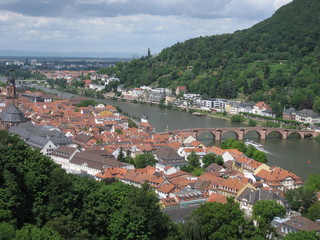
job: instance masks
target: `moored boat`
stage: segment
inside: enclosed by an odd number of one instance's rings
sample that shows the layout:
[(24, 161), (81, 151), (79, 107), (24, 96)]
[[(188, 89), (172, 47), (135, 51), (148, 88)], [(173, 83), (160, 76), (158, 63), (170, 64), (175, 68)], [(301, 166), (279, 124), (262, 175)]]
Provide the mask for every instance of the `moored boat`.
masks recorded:
[(261, 151), (266, 151), (263, 149), (263, 145), (255, 142), (253, 141), (249, 141), (248, 139), (245, 143), (245, 145), (249, 146), (250, 145)]
[(198, 112), (193, 112), (192, 115), (197, 116), (206, 116), (206, 114)]

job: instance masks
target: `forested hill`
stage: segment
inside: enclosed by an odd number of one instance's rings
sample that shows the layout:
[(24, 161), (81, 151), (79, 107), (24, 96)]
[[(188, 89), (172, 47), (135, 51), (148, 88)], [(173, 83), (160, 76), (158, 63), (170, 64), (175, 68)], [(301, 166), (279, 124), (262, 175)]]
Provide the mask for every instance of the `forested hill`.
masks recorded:
[(220, 97), (229, 98), (244, 97), (254, 101), (265, 100), (280, 108), (284, 106), (292, 106), (296, 108), (311, 108), (316, 98), (320, 96), (320, 72), (319, 68), (320, 52), (320, 0), (295, 0), (289, 4), (282, 7), (270, 18), (259, 23), (248, 29), (233, 33), (192, 39), (165, 49), (156, 57), (149, 55), (127, 63), (118, 63), (115, 68), (101, 70), (107, 73), (115, 73), (127, 87), (131, 86), (148, 85), (166, 87), (175, 87), (179, 85), (186, 85), (189, 91), (203, 94), (208, 97)]

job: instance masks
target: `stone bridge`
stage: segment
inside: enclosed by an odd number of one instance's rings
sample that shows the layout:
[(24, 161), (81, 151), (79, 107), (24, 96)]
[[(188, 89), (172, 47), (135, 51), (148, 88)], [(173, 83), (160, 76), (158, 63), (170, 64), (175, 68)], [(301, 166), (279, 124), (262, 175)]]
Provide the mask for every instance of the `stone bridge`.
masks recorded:
[(269, 134), (273, 132), (278, 132), (282, 139), (286, 139), (292, 134), (298, 134), (302, 138), (312, 138), (320, 135), (320, 132), (309, 130), (291, 129), (277, 128), (255, 127), (226, 127), (224, 128), (201, 128), (187, 129), (175, 130), (159, 133), (157, 134), (168, 134), (187, 133), (194, 137), (198, 139), (198, 136), (202, 133), (209, 132), (213, 135), (215, 140), (220, 141), (223, 134), (229, 132), (233, 132), (238, 140), (244, 140), (245, 135), (250, 132), (256, 132), (261, 140), (266, 139)]

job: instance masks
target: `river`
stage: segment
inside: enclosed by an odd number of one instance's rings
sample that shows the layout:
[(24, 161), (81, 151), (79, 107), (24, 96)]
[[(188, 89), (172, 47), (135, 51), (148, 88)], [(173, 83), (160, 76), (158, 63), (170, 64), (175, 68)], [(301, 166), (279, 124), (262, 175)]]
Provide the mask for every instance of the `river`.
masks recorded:
[[(267, 152), (268, 158), (268, 166), (276, 165), (293, 172), (305, 180), (309, 174), (320, 173), (320, 144), (314, 140), (310, 139), (290, 138), (283, 140), (276, 135), (271, 135), (265, 140), (259, 140), (257, 134), (253, 133), (244, 137), (253, 139), (257, 142), (261, 143)], [(209, 117), (198, 117), (182, 111), (176, 111), (167, 109), (163, 109), (156, 106), (145, 105), (104, 99), (94, 99), (107, 104), (121, 107), (126, 112), (133, 116), (140, 116), (145, 113), (149, 119), (149, 123), (155, 128), (156, 132), (162, 132), (168, 130), (199, 128), (208, 128), (221, 127), (238, 126), (227, 120)], [(221, 142), (214, 142), (212, 138), (211, 134), (202, 134), (199, 139), (208, 145), (215, 145), (219, 146)], [(72, 94), (61, 92), (54, 89), (50, 89), (38, 86), (39, 88), (48, 92), (60, 94), (62, 98), (69, 98), (75, 95)], [(226, 133), (222, 138), (234, 137), (233, 133)]]

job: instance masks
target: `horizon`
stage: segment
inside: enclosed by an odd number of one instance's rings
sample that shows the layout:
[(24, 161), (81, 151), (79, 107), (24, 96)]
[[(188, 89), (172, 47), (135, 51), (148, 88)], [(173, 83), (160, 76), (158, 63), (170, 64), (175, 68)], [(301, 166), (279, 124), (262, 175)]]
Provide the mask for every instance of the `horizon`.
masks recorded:
[[(0, 28), (3, 33), (0, 39), (1, 48), (0, 52), (14, 52), (21, 51), (43, 53), (54, 53), (60, 56), (72, 54), (81, 55), (93, 54), (103, 57), (115, 57), (120, 55), (129, 57), (146, 55), (149, 47), (152, 54), (158, 53), (178, 42), (183, 42), (189, 39), (227, 33), (248, 28), (261, 21), (271, 17), (274, 12), (282, 6), (292, 1), (290, 0), (263, 0), (259, 1), (249, 0), (230, 0), (226, 1), (218, 0), (187, 1), (183, 0), (169, 2), (164, 0), (160, 1), (151, 1), (139, 0), (135, 3), (131, 0), (71, 0), (66, 3), (62, 1), (45, 1), (31, 0), (27, 3), (20, 0), (6, 1), (0, 1)], [(117, 55), (100, 56), (109, 53)]]

